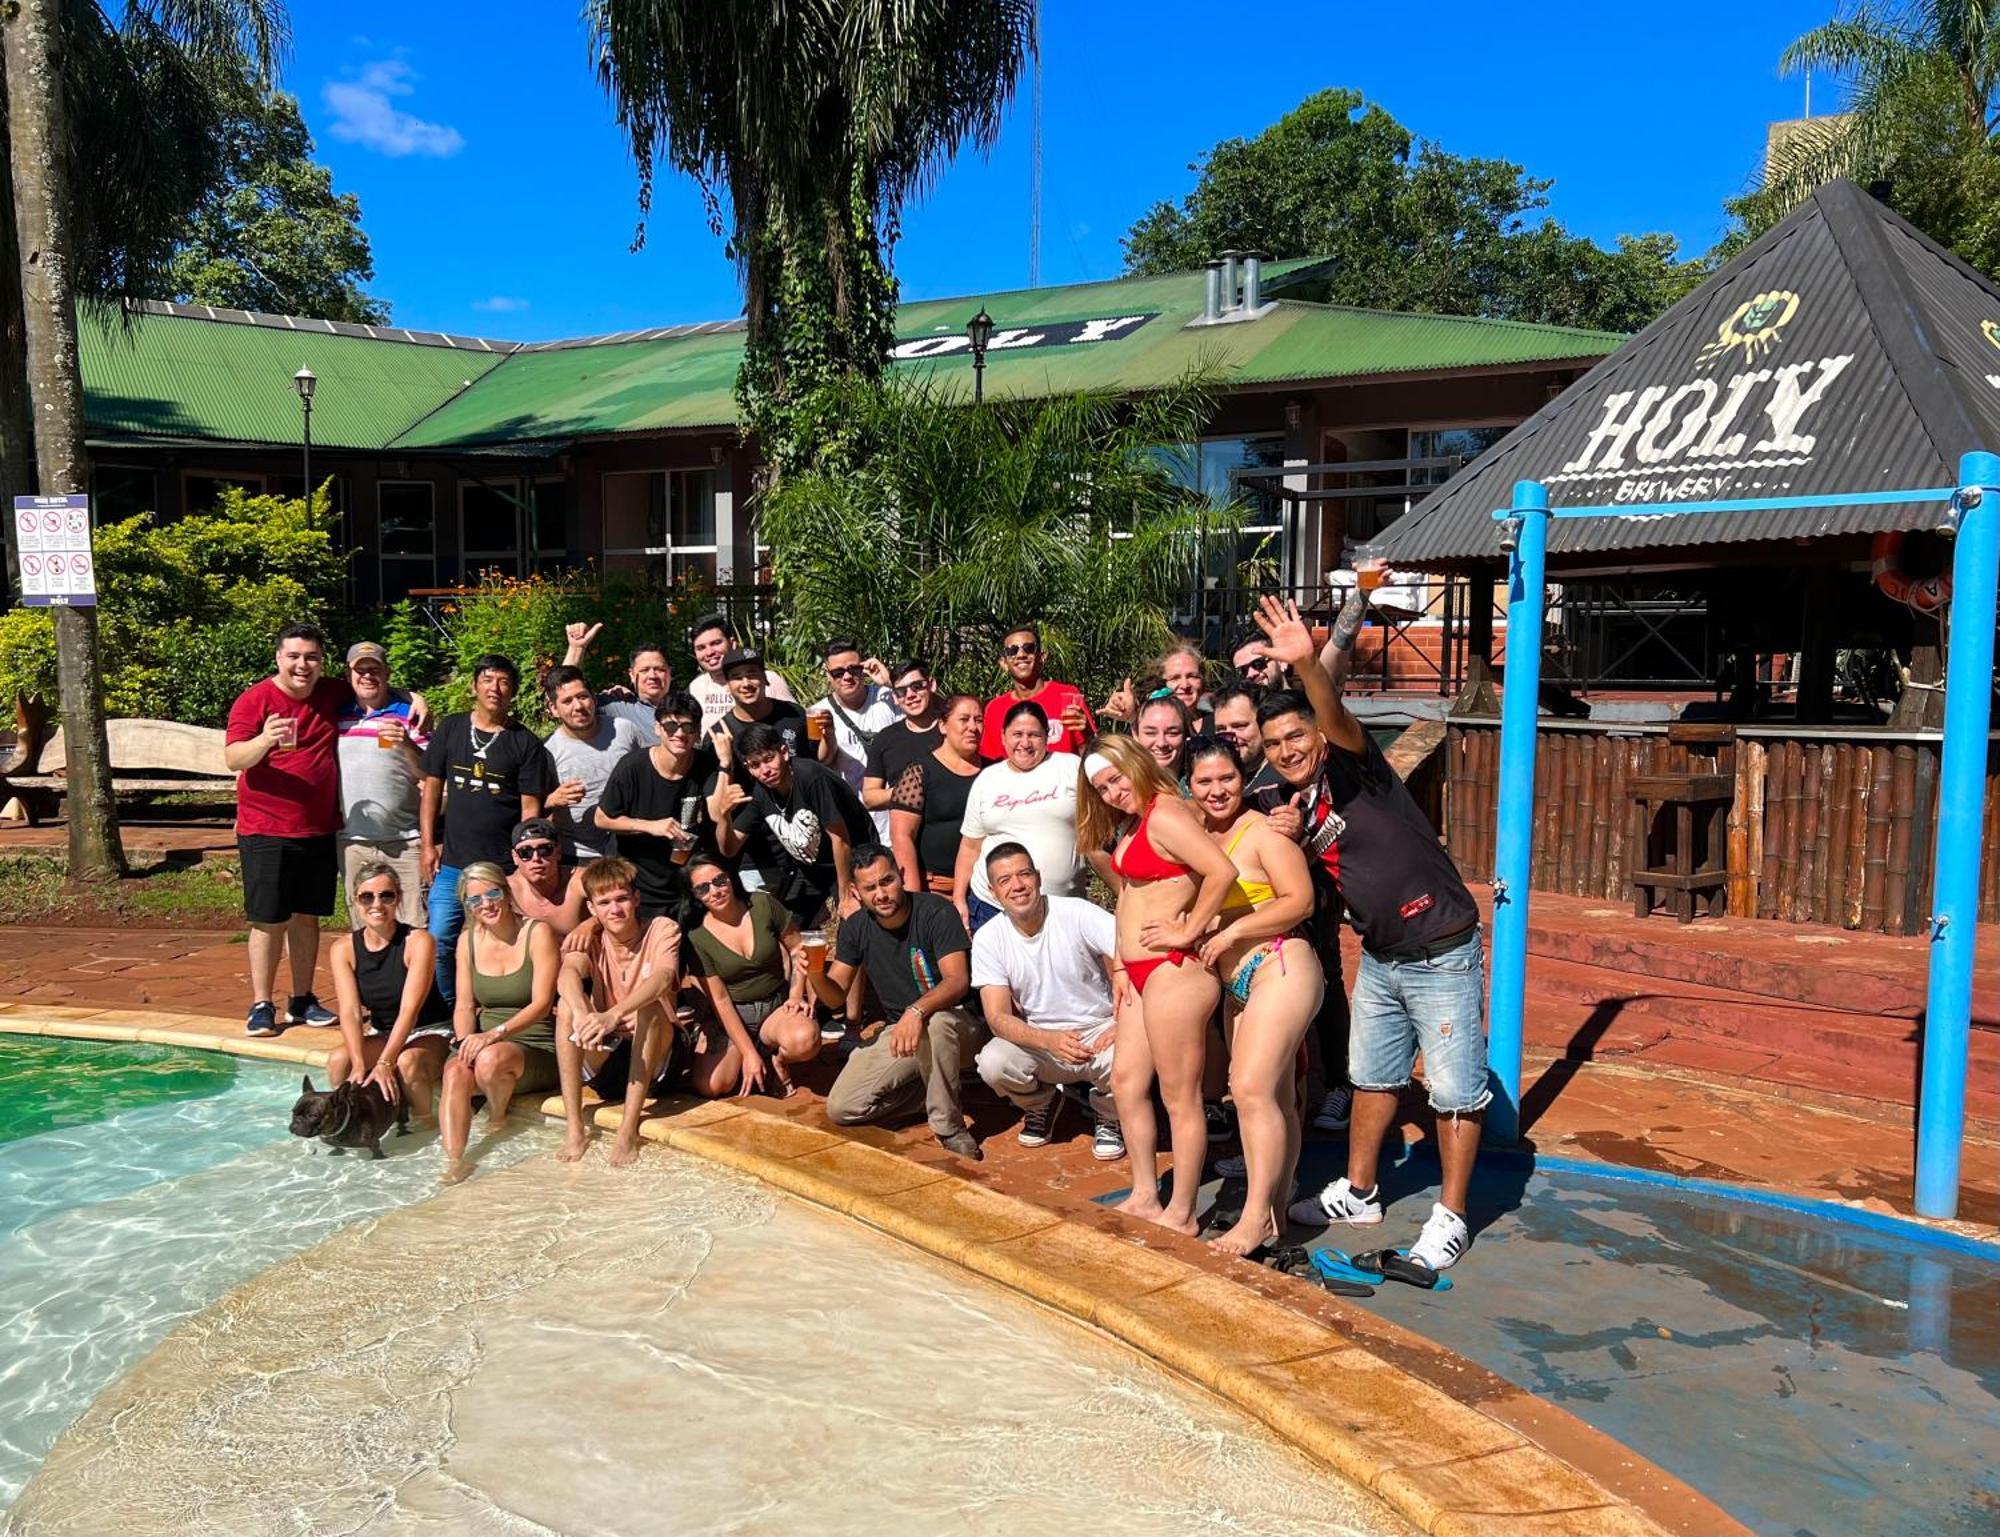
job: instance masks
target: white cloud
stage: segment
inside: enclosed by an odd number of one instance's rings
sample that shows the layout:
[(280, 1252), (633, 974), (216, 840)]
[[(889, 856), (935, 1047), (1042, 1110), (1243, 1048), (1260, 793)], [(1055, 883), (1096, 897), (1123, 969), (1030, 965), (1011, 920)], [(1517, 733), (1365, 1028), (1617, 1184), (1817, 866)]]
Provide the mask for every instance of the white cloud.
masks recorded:
[(524, 298), (501, 295), (497, 295), (473, 301), (472, 308), (477, 311), (500, 313), (511, 313), (525, 311), (530, 308), (530, 301)]
[(464, 137), (452, 126), (426, 121), (394, 105), (391, 98), (413, 95), (415, 75), (406, 63), (392, 59), (366, 64), (356, 79), (327, 82), (321, 98), (334, 117), (329, 131), (338, 139), (359, 144), (394, 158), (414, 155), (449, 157), (464, 147)]

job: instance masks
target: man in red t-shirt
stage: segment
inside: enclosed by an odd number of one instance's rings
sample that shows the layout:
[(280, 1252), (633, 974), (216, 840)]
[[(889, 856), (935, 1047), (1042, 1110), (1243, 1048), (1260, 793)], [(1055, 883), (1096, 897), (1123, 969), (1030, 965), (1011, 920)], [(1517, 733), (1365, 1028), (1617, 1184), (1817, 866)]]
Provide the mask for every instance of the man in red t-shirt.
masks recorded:
[(1042, 672), (1044, 658), (1037, 628), (1030, 624), (1015, 627), (1005, 635), (1000, 662), (1009, 679), (1009, 687), (985, 705), (980, 752), (987, 761), (995, 763), (1007, 755), (1002, 734), (1006, 712), (1016, 703), (1030, 699), (1041, 706), (1049, 721), (1049, 751), (1080, 753), (1083, 742), (1097, 730), (1083, 692), (1074, 685), (1045, 679)]
[(285, 1017), (289, 1024), (331, 1025), (337, 1021), (312, 992), (321, 918), (332, 915), (337, 874), (336, 835), (343, 823), (338, 794), (338, 713), (354, 699), (348, 682), (324, 677), (326, 638), (315, 625), (289, 625), (278, 637), (274, 675), (243, 691), (230, 710), (225, 737), (224, 763), (238, 775), (237, 828), (246, 917), (251, 925), (248, 943), (252, 1004), (245, 1027), (250, 1036), (271, 1036), (281, 1030), (273, 999), (280, 951), (289, 951), (291, 986)]

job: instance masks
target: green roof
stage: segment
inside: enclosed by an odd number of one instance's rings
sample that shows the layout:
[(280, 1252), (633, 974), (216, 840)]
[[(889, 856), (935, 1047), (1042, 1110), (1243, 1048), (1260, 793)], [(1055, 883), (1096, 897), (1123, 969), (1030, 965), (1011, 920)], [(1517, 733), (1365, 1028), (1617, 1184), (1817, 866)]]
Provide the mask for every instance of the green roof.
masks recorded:
[[(413, 333), (330, 335), (270, 316), (215, 320), (178, 306), (134, 317), (124, 329), (85, 325), (83, 361), (92, 431), (296, 444), (300, 412), (289, 379), (302, 362), (323, 379), (314, 414), (314, 442), (341, 447), (429, 448), (516, 444), (615, 434), (732, 427), (737, 419), (733, 388), (743, 345), (742, 328), (676, 327), (665, 333), (528, 346)], [(969, 316), (983, 305), (1001, 332), (1131, 316), (1150, 316), (1099, 341), (994, 349), (988, 353), (985, 388), (990, 395), (1028, 397), (1088, 388), (1132, 391), (1164, 386), (1196, 367), (1215, 371), (1226, 386), (1448, 373), (1540, 362), (1594, 361), (1625, 340), (1612, 333), (1472, 318), (1367, 311), (1278, 298), (1255, 317), (1200, 326), (1205, 278), (1196, 272), (904, 304), (898, 318), (898, 340), (959, 337)], [(970, 357), (957, 354), (900, 362), (897, 367), (970, 383)], [(1282, 293), (1284, 277), (1314, 263), (1268, 263), (1267, 282)]]

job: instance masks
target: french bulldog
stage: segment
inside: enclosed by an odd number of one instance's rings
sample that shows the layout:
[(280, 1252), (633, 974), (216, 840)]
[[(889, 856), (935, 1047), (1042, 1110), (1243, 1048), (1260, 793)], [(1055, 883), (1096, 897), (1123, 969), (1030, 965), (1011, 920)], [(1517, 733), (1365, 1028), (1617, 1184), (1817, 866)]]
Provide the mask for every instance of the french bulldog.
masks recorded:
[(408, 1132), (408, 1106), (403, 1100), (392, 1104), (376, 1085), (349, 1081), (330, 1091), (316, 1091), (308, 1074), (302, 1079), (302, 1092), (292, 1111), (290, 1133), (299, 1138), (315, 1138), (335, 1151), (366, 1147), (377, 1160), (383, 1157), (380, 1138), (394, 1125), (399, 1135)]

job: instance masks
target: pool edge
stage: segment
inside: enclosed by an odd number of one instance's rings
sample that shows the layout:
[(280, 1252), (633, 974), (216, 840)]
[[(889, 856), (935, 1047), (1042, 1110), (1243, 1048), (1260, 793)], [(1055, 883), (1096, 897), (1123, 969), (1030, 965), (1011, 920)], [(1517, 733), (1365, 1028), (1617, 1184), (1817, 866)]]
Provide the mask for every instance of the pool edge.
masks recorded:
[[(1195, 1382), (1434, 1536), (1494, 1533), (1747, 1535), (1748, 1529), (1681, 1480), (1571, 1414), (1409, 1331), (1338, 1303), (1298, 1281), (1261, 1269), (1244, 1282), (1210, 1273), (1173, 1254), (839, 1134), (798, 1125), (745, 1102), (691, 1102), (641, 1124), (641, 1138), (720, 1163), (954, 1264), (1116, 1339), (1163, 1368)], [(196, 1015), (0, 1004), (0, 1034), (173, 1045), (275, 1062), (323, 1065), (326, 1048), (242, 1036), (235, 1021)], [(620, 1111), (598, 1106), (596, 1123), (615, 1127)], [(523, 1109), (560, 1115), (559, 1100)]]

